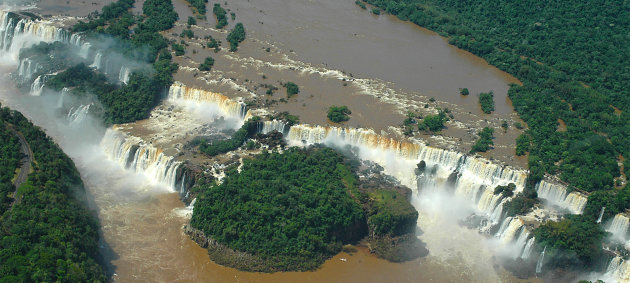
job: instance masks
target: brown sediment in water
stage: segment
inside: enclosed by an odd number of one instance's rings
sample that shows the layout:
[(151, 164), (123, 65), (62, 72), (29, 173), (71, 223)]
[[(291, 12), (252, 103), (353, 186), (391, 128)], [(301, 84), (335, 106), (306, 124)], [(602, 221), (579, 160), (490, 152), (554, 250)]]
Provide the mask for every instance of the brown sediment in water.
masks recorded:
[(80, 17), (84, 17), (95, 11), (101, 11), (104, 6), (115, 1), (116, 0), (47, 0), (43, 1), (37, 1), (37, 7), (32, 11), (39, 14), (44, 15), (67, 16)]
[[(190, 27), (197, 39), (184, 39), (188, 44), (187, 53), (174, 59), (181, 67), (175, 79), (191, 87), (214, 91), (235, 99), (240, 99), (254, 103), (254, 107), (261, 107), (279, 112), (285, 111), (299, 116), (302, 123), (321, 125), (334, 125), (326, 117), (327, 108), (332, 105), (347, 105), (353, 112), (349, 121), (342, 123), (344, 127), (370, 128), (388, 135), (398, 132), (401, 126), (407, 112), (411, 111), (424, 116), (437, 113), (436, 108), (448, 108), (454, 115), (454, 120), (447, 123), (447, 127), (437, 135), (416, 132), (416, 137), (424, 139), (433, 145), (468, 152), (476, 138), (476, 132), (486, 126), (495, 128), (499, 134), (495, 135), (495, 149), (483, 155), (524, 169), (527, 162), (514, 156), (515, 139), (522, 131), (511, 127), (507, 132), (500, 131), (500, 124), (505, 119), (511, 126), (515, 122), (522, 122), (512, 110), (511, 102), (506, 95), (509, 83), (519, 83), (512, 77), (495, 69), (477, 79), (480, 71), (490, 67), (477, 57), (460, 54), (442, 38), (408, 24), (399, 36), (403, 37), (411, 33), (419, 38), (402, 40), (394, 48), (408, 44), (411, 39), (415, 44), (438, 41), (437, 46), (429, 45), (429, 52), (415, 52), (402, 65), (388, 64), (374, 64), (362, 71), (368, 74), (364, 77), (358, 77), (356, 73), (333, 68), (328, 64), (308, 63), (309, 56), (302, 56), (302, 52), (314, 52), (313, 47), (287, 52), (286, 42), (272, 41), (283, 38), (283, 31), (291, 33), (291, 28), (283, 24), (272, 35), (260, 33), (259, 29), (266, 31), (259, 22), (245, 24), (248, 36), (236, 53), (227, 52), (225, 38), (228, 29), (219, 32), (213, 28), (215, 21), (211, 14), (208, 21), (198, 20), (198, 25)], [(426, 74), (443, 78), (415, 86), (412, 90), (399, 88), (404, 83), (383, 81), (378, 76), (383, 68), (401, 67), (398, 71), (402, 76), (406, 68), (412, 68), (426, 60), (438, 60), (441, 55), (445, 64), (461, 64), (447, 70), (445, 65), (440, 71), (429, 69)], [(484, 84), (495, 91), (497, 112), (490, 115), (481, 113), (474, 89), (471, 96), (459, 96), (458, 80), (467, 87), (471, 74), (475, 74), (474, 82)], [(369, 27), (375, 26), (373, 33), (383, 32), (384, 26), (390, 27), (403, 25), (394, 19), (383, 23), (368, 16)], [(207, 42), (203, 39), (208, 34), (223, 42), (222, 50), (217, 53), (201, 46)], [(286, 90), (281, 85), (291, 80), (300, 86), (300, 94), (287, 99)], [(197, 68), (207, 55), (216, 59), (211, 72), (201, 72)], [(164, 35), (179, 42), (179, 35), (187, 26), (182, 23)], [(311, 31), (316, 34), (324, 33), (326, 38), (337, 38), (339, 31), (331, 30), (325, 26), (318, 30)], [(238, 21), (252, 21), (239, 13), (250, 13), (242, 8), (234, 8), (232, 1), (226, 8), (235, 9)], [(346, 63), (352, 67), (367, 59), (347, 54)], [(187, 6), (175, 1), (177, 11), (185, 16), (192, 13)], [(279, 88), (273, 95), (266, 95), (266, 84)], [(397, 50), (381, 48), (383, 56), (393, 56)], [(343, 52), (345, 44), (354, 45), (353, 40), (345, 39), (338, 43)], [(447, 93), (424, 89), (433, 88), (454, 88)], [(357, 24), (344, 21), (340, 25), (352, 27)], [(400, 57), (408, 56), (410, 51), (404, 48)], [(388, 37), (391, 45), (397, 39)], [(466, 74), (461, 73), (460, 68), (470, 71)], [(307, 9), (314, 9), (307, 4), (302, 3)], [(372, 45), (381, 45), (381, 41), (375, 41)], [(368, 52), (373, 52), (372, 47), (367, 46)], [(430, 101), (431, 96), (437, 98), (435, 102)], [(439, 52), (436, 56), (424, 55)], [(352, 3), (348, 8), (355, 9)], [(354, 13), (346, 8), (345, 12)], [(444, 53), (443, 48), (451, 51)], [(309, 32), (315, 27), (309, 26)], [(458, 76), (451, 76), (453, 72)]]

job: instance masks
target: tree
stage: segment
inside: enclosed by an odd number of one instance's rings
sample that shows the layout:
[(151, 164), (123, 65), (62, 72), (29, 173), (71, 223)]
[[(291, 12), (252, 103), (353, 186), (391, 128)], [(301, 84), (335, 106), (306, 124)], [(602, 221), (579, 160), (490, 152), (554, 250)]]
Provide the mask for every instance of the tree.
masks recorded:
[(285, 86), (287, 90), (287, 94), (288, 98), (290, 98), (295, 95), (299, 93), (299, 89), (298, 85), (292, 82), (287, 82), (285, 85)]
[(479, 138), (472, 147), (471, 151), (469, 152), (473, 153), (480, 152), (485, 152), (490, 149), (490, 146), (494, 144), (492, 138), (493, 140), (493, 137), (494, 129), (485, 126), (479, 135)]
[(224, 27), (228, 24), (225, 9), (221, 7), (219, 3), (215, 3), (213, 7), (213, 12), (217, 19), (216, 29), (220, 29)]
[(479, 102), (484, 113), (489, 114), (493, 111), (495, 110), (494, 98), (493, 93), (491, 90), (490, 92), (486, 93), (480, 93), (479, 98)]
[(185, 54), (185, 50), (184, 46), (176, 43), (174, 43), (172, 44), (172, 48), (175, 52), (176, 57), (177, 56), (181, 56)]
[(419, 131), (420, 130), (428, 130), (433, 132), (437, 132), (441, 130), (444, 126), (444, 124), (448, 119), (445, 112), (442, 110), (440, 108), (437, 115), (427, 115), (423, 120), (418, 126)]
[(200, 64), (199, 69), (202, 71), (210, 71), (213, 66), (215, 61), (214, 60), (212, 57), (206, 57), (204, 63)]
[(234, 52), (237, 51), (239, 43), (240, 43), (245, 40), (245, 29), (242, 23), (237, 23), (235, 26), (228, 35), (227, 39), (230, 45), (230, 51)]
[(460, 90), (460, 94), (465, 96), (469, 95), (469, 90), (467, 88), (463, 88), (461, 89)]
[(194, 17), (190, 16), (189, 15), (187, 22), (187, 23), (189, 26), (196, 25), (197, 23), (196, 19)]
[(336, 106), (334, 105), (330, 107), (329, 108), (327, 116), (330, 121), (337, 123), (343, 122), (349, 120), (348, 114), (349, 116), (351, 113), (347, 106)]

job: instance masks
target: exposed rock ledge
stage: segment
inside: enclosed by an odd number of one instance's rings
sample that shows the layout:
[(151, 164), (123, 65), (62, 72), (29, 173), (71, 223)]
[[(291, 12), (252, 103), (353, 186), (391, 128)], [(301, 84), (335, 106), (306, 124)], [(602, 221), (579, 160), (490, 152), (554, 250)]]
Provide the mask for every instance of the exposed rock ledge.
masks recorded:
[(184, 232), (191, 237), (191, 239), (203, 248), (208, 250), (209, 257), (216, 263), (223, 266), (232, 267), (240, 270), (256, 272), (271, 272), (282, 271), (280, 270), (276, 270), (266, 264), (264, 260), (256, 256), (243, 252), (236, 251), (226, 246), (219, 243), (213, 239), (206, 236), (202, 231), (192, 227), (188, 223), (184, 227)]

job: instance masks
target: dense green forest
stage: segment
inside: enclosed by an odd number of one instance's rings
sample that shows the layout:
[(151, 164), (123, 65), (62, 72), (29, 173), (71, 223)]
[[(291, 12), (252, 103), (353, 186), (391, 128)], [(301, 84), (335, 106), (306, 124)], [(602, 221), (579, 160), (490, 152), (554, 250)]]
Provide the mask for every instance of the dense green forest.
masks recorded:
[[(159, 34), (160, 31), (172, 28), (177, 16), (170, 1), (149, 0), (144, 2), (143, 9), (143, 15), (130, 36), (130, 30), (131, 24), (122, 26), (115, 32), (111, 31), (112, 26), (118, 25), (128, 17), (134, 18), (129, 10), (135, 1), (121, 0), (105, 6), (101, 14), (98, 14), (87, 22), (80, 21), (72, 27), (73, 32), (85, 32), (89, 40), (97, 40), (104, 35), (114, 36), (119, 39), (118, 44), (110, 48), (125, 55), (131, 60), (148, 62), (152, 64), (154, 71), (140, 70), (132, 73), (127, 83), (120, 86), (108, 83), (106, 77), (96, 73), (83, 64), (79, 64), (67, 69), (48, 80), (46, 85), (54, 89), (59, 90), (64, 87), (74, 87), (73, 93), (78, 94), (90, 93), (96, 95), (103, 108), (104, 119), (108, 123), (125, 123), (147, 118), (150, 112), (159, 102), (164, 91), (173, 82), (172, 75), (177, 69), (177, 65), (171, 62), (171, 55), (167, 51), (168, 41)], [(35, 46), (34, 50), (43, 53), (44, 48)], [(35, 51), (29, 49), (24, 51), (25, 56)]]
[[(0, 281), (5, 282), (105, 282), (106, 278), (102, 268), (96, 261), (98, 250), (98, 224), (96, 218), (85, 208), (85, 193), (83, 184), (74, 164), (44, 132), (32, 124), (18, 112), (3, 107), (0, 111), (0, 137), (5, 138), (7, 126), (11, 125), (24, 136), (33, 153), (33, 172), (28, 175), (28, 180), (18, 188), (15, 202), (9, 210), (3, 211), (0, 217)], [(13, 156), (16, 149), (13, 141), (0, 148), (2, 156)], [(6, 161), (13, 162), (13, 158)]]
[(365, 215), (360, 205), (351, 198), (347, 189), (348, 184), (344, 177), (356, 182), (355, 175), (347, 175), (349, 171), (343, 161), (343, 157), (331, 149), (323, 148), (308, 150), (296, 148), (290, 148), (282, 153), (264, 151), (253, 159), (244, 159), (240, 174), (235, 167), (227, 170), (225, 180), (219, 185), (204, 185), (195, 205), (191, 225), (217, 241), (239, 251), (243, 251), (260, 257), (267, 261), (268, 268), (260, 271), (297, 270), (311, 270), (317, 268), (322, 262), (340, 251), (342, 244), (358, 240), (364, 236)]
[(0, 120), (0, 160), (3, 160), (0, 164), (0, 215), (3, 215), (8, 208), (12, 200), (11, 196), (15, 189), (13, 182), (16, 170), (19, 166), (22, 155), (20, 151), (20, 144), (18, 139), (10, 129), (10, 125), (4, 122), (4, 120)]
[[(485, 0), (473, 3), (451, 0), (444, 1), (428, 0), (368, 0), (367, 2), (401, 18), (436, 31), (449, 38), (450, 43), (479, 55), (492, 64), (516, 76), (524, 85), (513, 85), (509, 92), (516, 111), (528, 123), (527, 133), (533, 145), (529, 150), (530, 184), (539, 181), (545, 173), (559, 174), (563, 180), (578, 188), (588, 191), (613, 189), (613, 178), (620, 175), (616, 162), (620, 154), (624, 156), (626, 172), (630, 170), (630, 75), (630, 51), (626, 48), (630, 43), (627, 31), (630, 21), (630, 12), (623, 3), (616, 1), (567, 1), (555, 2), (530, 0), (524, 1)], [(567, 131), (557, 131), (559, 118), (567, 124)]]
[(546, 256), (550, 259), (546, 261), (549, 265), (556, 267), (569, 268), (573, 268), (577, 266), (593, 266), (596, 262), (603, 254), (601, 247), (601, 243), (606, 233), (599, 225), (595, 225), (593, 221), (577, 215), (569, 215), (564, 219), (558, 222), (552, 221), (548, 221), (535, 230), (535, 234), (537, 243), (540, 247), (547, 247)]

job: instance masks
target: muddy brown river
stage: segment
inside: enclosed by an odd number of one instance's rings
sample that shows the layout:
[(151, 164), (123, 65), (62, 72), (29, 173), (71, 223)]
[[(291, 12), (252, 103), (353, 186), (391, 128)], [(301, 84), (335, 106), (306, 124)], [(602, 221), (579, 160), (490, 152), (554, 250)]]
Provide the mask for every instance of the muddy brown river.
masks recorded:
[[(364, 79), (371, 83), (381, 83), (411, 97), (435, 97), (441, 102), (458, 107), (464, 120), (491, 119), (482, 115), (475, 96), (461, 97), (458, 89), (465, 86), (473, 93), (494, 90), (498, 116), (506, 119), (515, 115), (506, 96), (509, 83), (517, 83), (516, 79), (468, 53), (449, 46), (445, 40), (434, 33), (386, 15), (376, 16), (358, 7), (351, 0), (293, 1), (265, 0), (229, 1), (226, 7), (237, 14), (236, 22), (243, 22), (248, 32), (248, 38), (237, 55), (223, 54), (215, 56), (218, 65), (223, 62), (229, 67), (219, 68), (207, 77), (234, 77), (238, 87), (224, 81), (203, 83), (194, 71), (180, 70), (175, 79), (197, 87), (212, 87), (231, 97), (249, 98), (262, 95), (265, 89), (255, 89), (258, 83), (294, 80), (303, 88), (303, 95), (286, 104), (269, 105), (271, 109), (299, 114), (303, 121), (316, 124), (327, 124), (326, 119), (321, 117), (327, 106), (333, 103), (347, 104), (356, 113), (348, 125), (370, 127), (381, 130), (400, 123), (404, 117), (395, 101), (384, 102), (380, 97), (386, 94), (365, 95), (365, 90), (356, 85), (343, 86), (339, 78), (278, 67), (252, 67), (261, 61), (281, 65), (287, 63), (287, 58), (318, 69), (342, 71), (347, 76)], [(77, 138), (85, 132), (58, 126), (49, 114), (40, 112), (33, 98), (18, 97), (7, 76), (16, 66), (8, 64), (3, 66), (0, 99), (3, 103), (23, 112), (54, 137), (74, 160), (92, 197), (101, 222), (103, 238), (101, 248), (114, 282), (498, 282), (521, 282), (498, 264), (492, 242), (476, 231), (463, 228), (435, 207), (420, 210), (419, 226), (423, 230), (420, 239), (425, 242), (430, 252), (429, 256), (405, 263), (393, 263), (377, 258), (361, 246), (353, 254), (341, 253), (326, 262), (321, 268), (312, 272), (286, 272), (270, 274), (244, 272), (212, 263), (206, 252), (183, 233), (182, 226), (189, 221), (191, 211), (167, 188), (152, 184), (145, 176), (125, 171), (117, 164), (107, 160), (97, 140)], [(44, 14), (84, 15), (103, 6), (104, 1), (57, 1), (43, 0), (39, 11)], [(211, 52), (196, 45), (190, 45), (186, 57), (176, 59), (181, 66), (193, 67)], [(194, 29), (196, 34), (225, 34), (208, 28), (214, 25), (210, 2), (208, 22), (201, 21)], [(172, 0), (183, 23), (192, 13), (183, 0)], [(431, 207), (430, 200), (417, 200), (417, 207)], [(519, 133), (515, 131), (505, 135), (507, 145)], [(96, 123), (89, 128), (102, 135), (103, 129)], [(272, 53), (264, 51), (265, 46), (272, 46)], [(279, 99), (281, 95), (275, 94), (268, 99)], [(184, 28), (179, 26), (173, 30), (178, 33)], [(466, 129), (455, 135), (465, 136)]]

